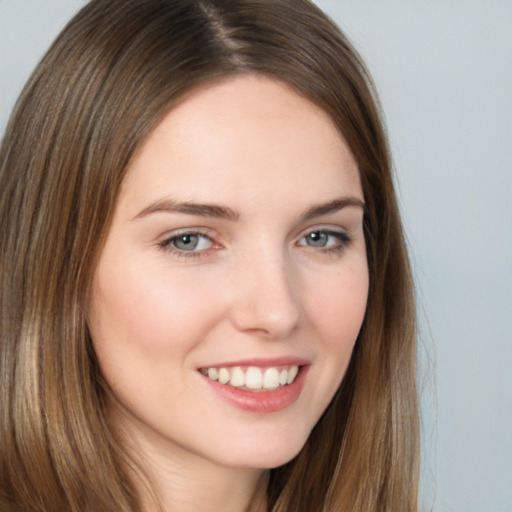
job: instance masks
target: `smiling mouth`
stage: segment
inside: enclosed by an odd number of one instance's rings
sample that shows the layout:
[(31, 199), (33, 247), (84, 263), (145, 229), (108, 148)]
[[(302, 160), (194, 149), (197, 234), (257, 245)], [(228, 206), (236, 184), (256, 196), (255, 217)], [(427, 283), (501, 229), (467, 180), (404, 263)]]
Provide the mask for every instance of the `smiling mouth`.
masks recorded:
[(239, 366), (231, 367), (220, 367), (200, 368), (199, 371), (208, 378), (221, 384), (248, 391), (271, 391), (279, 389), (293, 383), (301, 368), (297, 365), (261, 368), (253, 366), (243, 367)]

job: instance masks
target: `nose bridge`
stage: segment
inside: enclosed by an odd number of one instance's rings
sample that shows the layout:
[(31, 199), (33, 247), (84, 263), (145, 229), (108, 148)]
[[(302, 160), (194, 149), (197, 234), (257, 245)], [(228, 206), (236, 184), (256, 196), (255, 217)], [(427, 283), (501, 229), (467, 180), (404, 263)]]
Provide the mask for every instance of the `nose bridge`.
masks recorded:
[(231, 310), (232, 319), (239, 330), (257, 332), (269, 338), (284, 338), (298, 325), (301, 313), (301, 307), (298, 287), (292, 262), (288, 259), (284, 250), (263, 245), (257, 251), (252, 251), (240, 259), (237, 263), (236, 279), (234, 284), (235, 290)]

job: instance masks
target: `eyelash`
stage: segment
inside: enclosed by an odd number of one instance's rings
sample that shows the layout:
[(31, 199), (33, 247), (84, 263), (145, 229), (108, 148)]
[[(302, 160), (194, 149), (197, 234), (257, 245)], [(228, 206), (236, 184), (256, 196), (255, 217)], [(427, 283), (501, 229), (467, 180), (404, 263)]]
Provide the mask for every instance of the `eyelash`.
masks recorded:
[[(334, 245), (325, 247), (318, 247), (318, 250), (324, 254), (329, 255), (338, 255), (348, 247), (352, 241), (352, 239), (346, 232), (327, 229), (316, 228), (309, 231), (302, 236), (300, 240), (307, 239), (305, 238), (314, 234), (321, 234), (325, 235), (329, 237), (333, 237), (338, 240)], [(304, 244), (303, 246), (307, 247), (316, 248), (313, 246), (308, 246)]]
[(197, 250), (188, 251), (179, 249), (173, 246), (173, 243), (179, 239), (189, 236), (196, 236), (204, 239), (208, 239), (214, 247), (215, 243), (211, 236), (203, 232), (196, 230), (184, 230), (184, 231), (175, 233), (170, 237), (158, 243), (158, 248), (179, 258), (192, 258), (196, 259), (204, 255), (203, 253), (207, 252), (210, 248), (197, 251)]
[[(202, 257), (209, 251), (210, 247), (202, 250), (190, 250), (192, 251), (181, 250), (173, 246), (177, 239), (189, 236), (196, 236), (202, 238), (208, 239), (212, 246), (215, 246), (215, 242), (212, 237), (205, 233), (200, 231), (184, 231), (176, 233), (157, 244), (159, 249), (181, 258), (192, 258), (196, 259)], [(352, 238), (345, 232), (326, 229), (317, 229), (319, 228), (308, 231), (299, 239), (301, 241), (314, 234), (320, 234), (335, 238), (339, 241), (331, 246), (321, 247), (310, 246), (306, 244), (298, 244), (303, 247), (308, 247), (327, 255), (336, 255), (342, 252), (352, 242)]]

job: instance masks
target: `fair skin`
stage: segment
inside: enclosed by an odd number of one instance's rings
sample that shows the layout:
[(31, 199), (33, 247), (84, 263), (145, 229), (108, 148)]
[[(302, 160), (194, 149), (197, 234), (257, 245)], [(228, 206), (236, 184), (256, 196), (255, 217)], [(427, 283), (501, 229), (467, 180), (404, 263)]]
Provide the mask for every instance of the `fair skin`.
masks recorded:
[[(364, 316), (368, 289), (368, 275), (363, 228), (363, 196), (356, 164), (343, 138), (323, 111), (278, 82), (255, 76), (231, 78), (194, 92), (166, 115), (133, 158), (118, 198), (114, 216), (93, 280), (88, 323), (99, 365), (116, 401), (112, 406), (113, 421), (140, 462), (166, 512), (265, 510), (266, 470), (286, 463), (298, 453), (340, 385)], [(146, 495), (146, 510), (153, 510)]]

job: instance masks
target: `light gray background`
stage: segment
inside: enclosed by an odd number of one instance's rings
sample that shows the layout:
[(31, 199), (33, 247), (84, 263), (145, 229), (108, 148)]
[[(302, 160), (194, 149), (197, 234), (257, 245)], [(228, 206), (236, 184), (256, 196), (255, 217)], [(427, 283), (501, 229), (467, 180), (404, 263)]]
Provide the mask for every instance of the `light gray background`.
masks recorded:
[[(442, 512), (512, 512), (512, 139), (512, 0), (316, 0), (349, 35), (369, 65), (379, 89), (387, 119), (405, 222), (417, 279), (421, 321), (422, 396), (424, 413), (422, 498), (423, 510)], [(0, 133), (3, 133), (11, 107), (34, 65), (65, 22), (84, 3), (80, 0), (0, 0)]]

